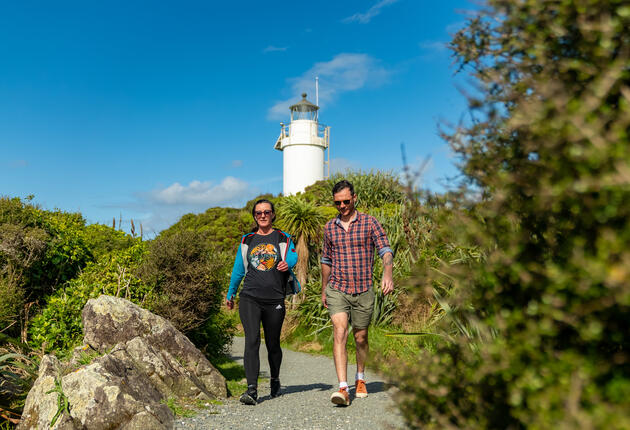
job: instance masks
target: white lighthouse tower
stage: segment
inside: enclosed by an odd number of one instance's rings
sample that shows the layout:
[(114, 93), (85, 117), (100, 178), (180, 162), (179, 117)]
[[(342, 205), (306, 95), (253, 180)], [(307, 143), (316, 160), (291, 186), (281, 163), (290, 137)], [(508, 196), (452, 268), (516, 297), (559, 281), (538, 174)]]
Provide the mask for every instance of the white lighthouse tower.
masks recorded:
[[(303, 191), (308, 186), (329, 176), (329, 151), (325, 161), (325, 153), (329, 146), (329, 127), (318, 123), (318, 106), (308, 101), (304, 92), (300, 102), (290, 106), (291, 120), (289, 125), (281, 124), (281, 132), (275, 144), (274, 148), (283, 152), (283, 196), (292, 195)], [(324, 171), (327, 166), (326, 176)]]

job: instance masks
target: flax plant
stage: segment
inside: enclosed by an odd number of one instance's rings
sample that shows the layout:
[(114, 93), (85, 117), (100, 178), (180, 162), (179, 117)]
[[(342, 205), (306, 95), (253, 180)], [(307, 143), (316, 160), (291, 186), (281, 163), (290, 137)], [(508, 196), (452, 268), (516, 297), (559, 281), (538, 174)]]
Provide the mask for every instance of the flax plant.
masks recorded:
[(309, 246), (319, 246), (319, 243), (324, 225), (327, 219), (322, 209), (298, 196), (287, 196), (278, 203), (277, 214), (277, 225), (282, 229), (292, 235), (296, 246), (296, 250), (298, 254), (298, 261), (296, 267), (296, 275), (304, 290), (307, 283), (308, 266), (309, 258)]

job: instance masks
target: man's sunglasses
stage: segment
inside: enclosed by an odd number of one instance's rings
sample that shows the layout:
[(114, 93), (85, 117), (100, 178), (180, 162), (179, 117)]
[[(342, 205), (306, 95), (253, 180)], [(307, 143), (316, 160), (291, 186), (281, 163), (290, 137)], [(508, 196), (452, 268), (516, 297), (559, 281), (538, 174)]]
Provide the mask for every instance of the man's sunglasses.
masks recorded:
[(263, 214), (268, 217), (272, 214), (272, 211), (268, 210), (264, 210), (266, 211), (255, 211), (254, 213), (256, 217), (261, 217)]
[(336, 206), (340, 206), (343, 202), (344, 205), (349, 205), (351, 201), (351, 200), (347, 199), (349, 200), (337, 201), (335, 199), (334, 203)]

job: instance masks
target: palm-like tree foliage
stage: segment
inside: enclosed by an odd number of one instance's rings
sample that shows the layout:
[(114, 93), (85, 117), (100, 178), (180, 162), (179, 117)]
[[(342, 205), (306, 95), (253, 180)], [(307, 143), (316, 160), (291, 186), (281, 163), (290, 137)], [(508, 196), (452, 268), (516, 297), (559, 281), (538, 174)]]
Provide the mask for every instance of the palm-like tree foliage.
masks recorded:
[(333, 175), (328, 179), (319, 181), (305, 189), (305, 195), (306, 199), (320, 205), (328, 205), (332, 204), (332, 191), (334, 184), (344, 179), (352, 183), (358, 197), (357, 204), (357, 208), (362, 211), (372, 208), (381, 207), (389, 203), (396, 204), (402, 204), (407, 198), (404, 187), (399, 180), (397, 175), (392, 172), (372, 171), (367, 172), (363, 171), (355, 171), (349, 170), (342, 173), (337, 173)]
[(309, 254), (309, 244), (314, 242), (317, 243), (322, 233), (322, 228), (327, 219), (322, 209), (313, 203), (309, 202), (298, 196), (289, 196), (279, 201), (277, 213), (278, 217), (277, 221), (277, 225), (285, 231), (293, 235), (296, 241), (296, 250), (298, 253), (298, 261), (296, 267), (296, 275), (303, 288), (306, 284), (308, 268)]

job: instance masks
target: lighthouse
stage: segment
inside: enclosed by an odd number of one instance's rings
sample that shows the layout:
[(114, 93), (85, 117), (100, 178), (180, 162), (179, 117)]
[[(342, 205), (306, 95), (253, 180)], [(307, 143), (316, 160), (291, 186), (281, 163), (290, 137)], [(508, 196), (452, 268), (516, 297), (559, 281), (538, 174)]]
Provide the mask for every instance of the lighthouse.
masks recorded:
[[(303, 93), (301, 101), (289, 107), (291, 117), (289, 125), (281, 123), (281, 131), (274, 148), (283, 152), (283, 195), (293, 195), (299, 192), (303, 192), (306, 187), (329, 176), (329, 127), (318, 123), (318, 113), (319, 107), (306, 99), (307, 94)], [(328, 149), (328, 157), (325, 156)], [(326, 176), (324, 171), (326, 166)]]

